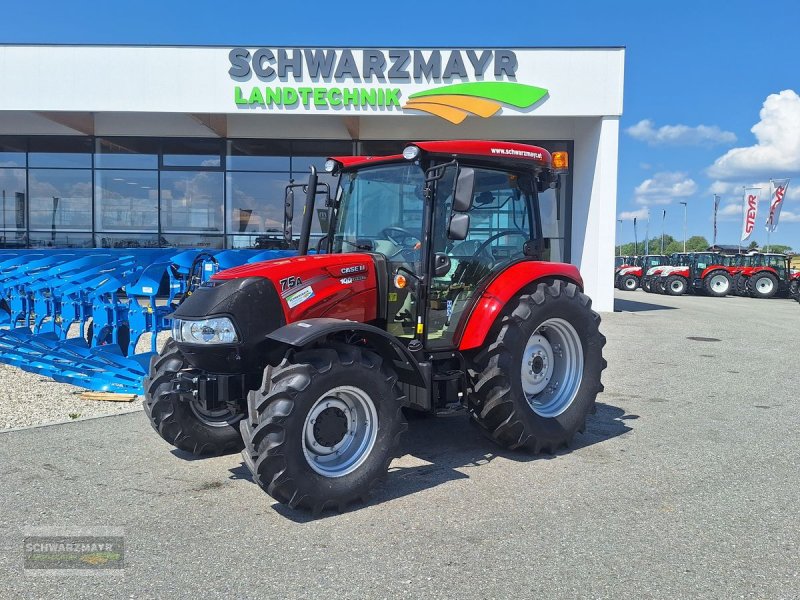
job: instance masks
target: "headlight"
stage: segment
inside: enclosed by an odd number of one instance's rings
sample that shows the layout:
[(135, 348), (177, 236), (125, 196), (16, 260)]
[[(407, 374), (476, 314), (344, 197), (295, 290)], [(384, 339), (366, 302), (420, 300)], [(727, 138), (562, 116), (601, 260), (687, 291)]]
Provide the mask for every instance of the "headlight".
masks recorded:
[(337, 161), (336, 161), (332, 159), (328, 159), (324, 164), (324, 170), (329, 173), (333, 173), (336, 169), (338, 165)]
[(403, 153), (403, 157), (407, 160), (414, 160), (419, 156), (420, 152), (420, 147), (413, 145), (409, 145), (404, 148)]
[(194, 344), (231, 344), (239, 341), (235, 329), (231, 320), (225, 317), (217, 317), (201, 320), (187, 320), (173, 319), (172, 328), (172, 336), (176, 341)]

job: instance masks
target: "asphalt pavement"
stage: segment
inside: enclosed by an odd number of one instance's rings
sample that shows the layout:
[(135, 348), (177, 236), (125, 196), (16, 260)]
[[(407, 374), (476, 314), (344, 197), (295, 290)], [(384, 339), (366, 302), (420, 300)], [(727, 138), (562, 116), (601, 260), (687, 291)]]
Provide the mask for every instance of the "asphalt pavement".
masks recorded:
[[(0, 598), (162, 598), (166, 597), (309, 598), (800, 598), (800, 449), (797, 401), (800, 378), (797, 359), (800, 305), (788, 300), (654, 296), (640, 292), (617, 292), (617, 313), (603, 315), (608, 365), (596, 415), (568, 451), (541, 457), (500, 450), (460, 417), (413, 420), (404, 443), (404, 453), (370, 503), (316, 520), (277, 505), (249, 479), (238, 455), (193, 461), (158, 438), (141, 412), (0, 434)], [(30, 526), (118, 527), (125, 531), (125, 568), (115, 576), (29, 576), (22, 569), (23, 530)]]

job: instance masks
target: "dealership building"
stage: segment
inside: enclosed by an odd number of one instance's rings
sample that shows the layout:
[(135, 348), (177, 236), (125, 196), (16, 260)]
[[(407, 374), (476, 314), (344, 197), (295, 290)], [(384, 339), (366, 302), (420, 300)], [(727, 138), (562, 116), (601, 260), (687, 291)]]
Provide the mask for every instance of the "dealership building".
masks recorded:
[(596, 310), (611, 310), (619, 128), (623, 94), (624, 48), (331, 48), (4, 45), (0, 47), (0, 184), (2, 192), (1, 248), (130, 247), (257, 248), (283, 227), (284, 189), (290, 181), (305, 182), (311, 164), (321, 168), (327, 156), (398, 154), (406, 142), (437, 139), (492, 139), (523, 142), (569, 153), (570, 167), (559, 188), (542, 194), (543, 234), (550, 239), (551, 258), (579, 265)]

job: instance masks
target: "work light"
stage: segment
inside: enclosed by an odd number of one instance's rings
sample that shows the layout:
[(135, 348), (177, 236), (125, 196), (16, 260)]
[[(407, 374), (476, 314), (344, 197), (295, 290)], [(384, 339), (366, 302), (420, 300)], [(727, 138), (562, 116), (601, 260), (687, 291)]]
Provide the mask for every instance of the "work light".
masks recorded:
[(408, 160), (412, 160), (416, 159), (419, 155), (420, 151), (419, 147), (414, 145), (410, 145), (405, 147), (402, 153), (404, 158)]

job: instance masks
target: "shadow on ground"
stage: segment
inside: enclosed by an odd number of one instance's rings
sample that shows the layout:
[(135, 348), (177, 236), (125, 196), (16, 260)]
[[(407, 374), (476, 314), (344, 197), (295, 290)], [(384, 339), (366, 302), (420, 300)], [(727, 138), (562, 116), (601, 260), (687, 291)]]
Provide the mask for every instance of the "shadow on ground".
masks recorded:
[[(390, 501), (428, 489), (450, 481), (469, 478), (462, 470), (485, 466), (499, 456), (517, 462), (556, 459), (560, 456), (617, 437), (631, 430), (626, 422), (638, 418), (613, 405), (597, 403), (597, 412), (588, 418), (586, 432), (576, 435), (569, 448), (551, 454), (533, 455), (525, 451), (512, 451), (501, 448), (488, 438), (464, 416), (420, 418), (410, 418), (408, 433), (404, 436), (399, 454), (403, 456), (409, 455), (427, 464), (404, 467), (392, 467), (386, 479), (367, 504), (352, 504), (347, 512)], [(294, 510), (277, 503), (273, 505), (275, 511), (298, 524), (318, 519), (304, 511)], [(229, 471), (231, 479), (247, 479), (252, 481), (249, 470), (243, 464)], [(328, 511), (321, 518), (335, 515)]]
[(677, 309), (677, 307), (649, 303), (617, 298), (614, 298), (614, 312), (642, 312), (662, 310), (670, 310)]

